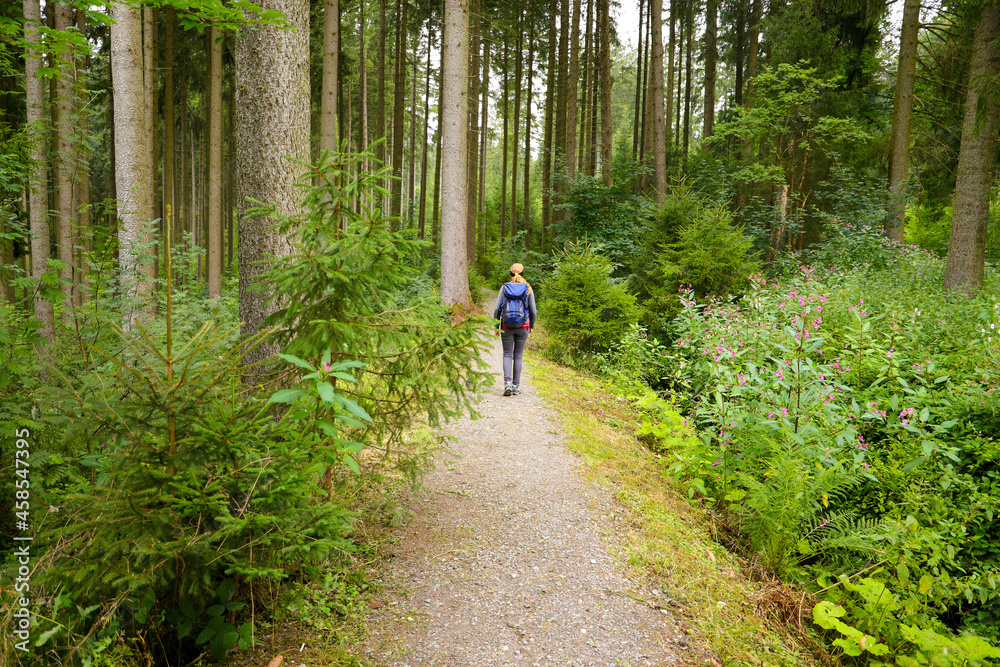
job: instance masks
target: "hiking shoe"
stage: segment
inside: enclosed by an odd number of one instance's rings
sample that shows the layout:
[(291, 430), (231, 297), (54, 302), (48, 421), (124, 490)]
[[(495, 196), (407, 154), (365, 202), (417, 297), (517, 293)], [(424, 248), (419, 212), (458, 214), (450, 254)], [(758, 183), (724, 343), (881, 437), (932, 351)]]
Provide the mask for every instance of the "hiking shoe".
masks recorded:
[(519, 385), (513, 385), (512, 388), (512, 394), (515, 395), (520, 395), (521, 393), (521, 389), (520, 391)]
[(514, 387), (512, 383), (508, 381), (505, 384), (503, 395), (506, 396), (511, 396), (514, 389)]

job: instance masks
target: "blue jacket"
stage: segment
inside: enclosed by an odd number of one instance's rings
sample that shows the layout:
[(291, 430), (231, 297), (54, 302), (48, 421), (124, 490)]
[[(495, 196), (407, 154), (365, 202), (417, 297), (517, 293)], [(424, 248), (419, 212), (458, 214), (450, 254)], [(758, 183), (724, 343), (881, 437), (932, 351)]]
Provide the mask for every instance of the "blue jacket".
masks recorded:
[[(527, 303), (530, 327), (534, 329), (537, 311), (533, 290), (529, 289)], [(493, 318), (499, 320), (501, 319), (501, 311), (503, 303), (503, 291), (502, 287), (498, 294), (494, 311)]]

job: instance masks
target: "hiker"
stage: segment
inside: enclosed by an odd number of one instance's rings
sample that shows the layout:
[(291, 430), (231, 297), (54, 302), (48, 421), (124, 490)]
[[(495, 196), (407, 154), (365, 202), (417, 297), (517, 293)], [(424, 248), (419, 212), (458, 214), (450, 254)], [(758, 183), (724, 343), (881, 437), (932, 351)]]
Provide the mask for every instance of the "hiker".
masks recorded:
[(537, 313), (533, 291), (522, 275), (524, 268), (522, 264), (516, 263), (510, 267), (511, 281), (502, 285), (498, 295), (493, 317), (500, 321), (498, 334), (501, 338), (503, 350), (504, 396), (517, 395), (521, 393), (519, 386), (524, 348), (530, 332), (534, 325)]

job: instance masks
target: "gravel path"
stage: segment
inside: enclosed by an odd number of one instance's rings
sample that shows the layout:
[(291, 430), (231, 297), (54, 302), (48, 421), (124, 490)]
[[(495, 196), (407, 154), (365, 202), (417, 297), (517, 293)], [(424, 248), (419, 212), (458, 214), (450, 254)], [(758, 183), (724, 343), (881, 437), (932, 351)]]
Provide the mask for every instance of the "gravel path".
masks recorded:
[(409, 501), (413, 519), (397, 532), (392, 561), (382, 575), (383, 592), (370, 619), (371, 631), (359, 656), (365, 663), (398, 667), (523, 665), (632, 666), (682, 664), (675, 642), (684, 643), (673, 620), (636, 599), (650, 596), (627, 579), (600, 533), (607, 532), (607, 518), (614, 513), (614, 500), (578, 474), (578, 460), (563, 444), (560, 425), (534, 391), (527, 368), (522, 379), (522, 396), (502, 397), (501, 344), (495, 339), (490, 361), (497, 376), (492, 389), (484, 393), (479, 404), (481, 419), (452, 422), (444, 431), (455, 438), (447, 452), (441, 452), (420, 493)]

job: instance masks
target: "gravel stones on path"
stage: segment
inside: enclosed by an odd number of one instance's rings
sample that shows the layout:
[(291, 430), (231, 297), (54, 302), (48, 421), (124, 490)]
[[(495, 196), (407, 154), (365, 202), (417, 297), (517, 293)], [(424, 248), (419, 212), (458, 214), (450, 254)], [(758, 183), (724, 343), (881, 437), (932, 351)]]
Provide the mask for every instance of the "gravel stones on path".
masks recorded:
[(578, 473), (579, 460), (562, 444), (561, 426), (534, 391), (526, 368), (520, 396), (502, 397), (501, 344), (494, 338), (489, 360), (497, 379), (479, 401), (480, 420), (463, 419), (449, 424), (443, 431), (454, 438), (447, 451), (439, 452), (420, 492), (408, 501), (413, 520), (397, 531), (391, 561), (381, 574), (383, 590), (369, 621), (371, 632), (355, 655), (366, 664), (397, 667), (446, 666), (488, 667), (495, 665), (653, 666), (683, 664), (671, 639), (679, 635), (672, 619), (636, 599), (644, 597), (626, 577), (600, 536), (601, 516), (613, 513), (614, 501)]

